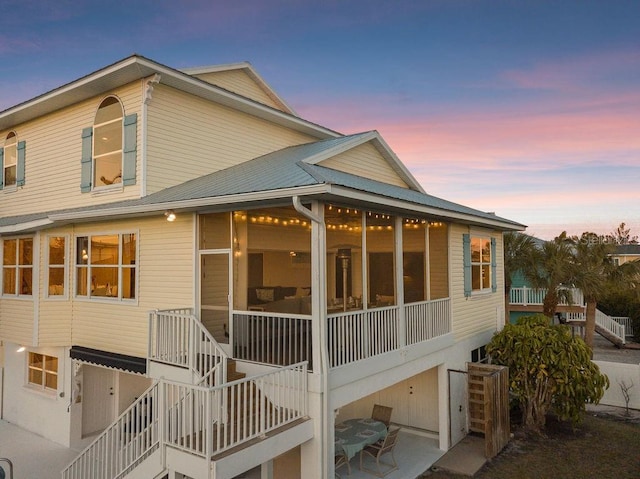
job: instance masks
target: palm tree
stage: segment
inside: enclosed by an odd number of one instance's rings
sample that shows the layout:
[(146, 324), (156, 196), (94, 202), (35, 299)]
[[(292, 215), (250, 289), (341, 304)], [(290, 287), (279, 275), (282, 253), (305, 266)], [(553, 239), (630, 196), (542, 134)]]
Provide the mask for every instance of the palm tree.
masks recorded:
[(509, 321), (510, 292), (514, 275), (519, 272), (526, 276), (528, 271), (532, 270), (535, 266), (535, 258), (537, 253), (536, 244), (534, 238), (526, 234), (515, 232), (507, 232), (503, 234), (504, 254), (504, 270), (506, 322)]
[(586, 232), (580, 237), (573, 237), (575, 251), (573, 265), (574, 272), (573, 281), (576, 287), (582, 290), (586, 304), (585, 341), (589, 347), (593, 348), (597, 302), (599, 298), (606, 292), (607, 287), (627, 288), (637, 282), (640, 263), (632, 262), (616, 266), (612, 259), (611, 255), (615, 250), (615, 246), (610, 243), (601, 241), (595, 233)]
[(532, 287), (539, 289), (546, 289), (546, 294), (543, 301), (543, 314), (550, 318), (554, 317), (558, 304), (562, 300), (572, 303), (571, 290), (561, 287), (565, 284), (569, 284), (572, 277), (572, 267), (573, 247), (572, 242), (565, 231), (551, 241), (545, 242), (539, 250), (536, 256), (536, 266), (529, 270), (525, 270), (524, 274), (531, 283)]
[(597, 300), (603, 293), (608, 283), (613, 277), (616, 268), (610, 255), (614, 250), (612, 245), (601, 240), (595, 233), (585, 232), (579, 238), (574, 236), (573, 241), (575, 248), (573, 269), (574, 269), (573, 281), (576, 287), (581, 289), (586, 303), (585, 341), (589, 347), (593, 349)]

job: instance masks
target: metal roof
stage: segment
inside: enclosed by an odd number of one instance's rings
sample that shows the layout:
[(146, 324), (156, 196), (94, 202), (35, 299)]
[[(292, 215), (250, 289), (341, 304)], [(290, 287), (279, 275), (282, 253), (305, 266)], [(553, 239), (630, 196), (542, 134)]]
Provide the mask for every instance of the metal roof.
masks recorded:
[(229, 168), (212, 173), (134, 200), (128, 200), (95, 206), (57, 211), (42, 214), (0, 219), (0, 233), (14, 231), (13, 226), (36, 220), (47, 221), (49, 225), (54, 222), (87, 221), (127, 215), (132, 216), (155, 213), (169, 208), (195, 211), (213, 205), (230, 208), (241, 203), (258, 205), (266, 200), (287, 199), (294, 196), (340, 200), (344, 199), (362, 203), (392, 206), (397, 210), (408, 212), (413, 211), (436, 215), (440, 218), (512, 230), (525, 229), (519, 223), (417, 191), (365, 178), (311, 163), (319, 154), (331, 156), (332, 151), (342, 151), (347, 143), (359, 144), (360, 139), (371, 134), (367, 132), (285, 148)]

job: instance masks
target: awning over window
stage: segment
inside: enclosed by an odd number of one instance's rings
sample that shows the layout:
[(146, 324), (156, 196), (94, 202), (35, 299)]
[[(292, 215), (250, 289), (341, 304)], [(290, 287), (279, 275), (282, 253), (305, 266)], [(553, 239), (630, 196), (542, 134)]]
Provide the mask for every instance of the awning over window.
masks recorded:
[(137, 357), (88, 348), (79, 346), (72, 346), (70, 353), (70, 357), (75, 360), (98, 365), (108, 367), (139, 374), (146, 374), (146, 359)]

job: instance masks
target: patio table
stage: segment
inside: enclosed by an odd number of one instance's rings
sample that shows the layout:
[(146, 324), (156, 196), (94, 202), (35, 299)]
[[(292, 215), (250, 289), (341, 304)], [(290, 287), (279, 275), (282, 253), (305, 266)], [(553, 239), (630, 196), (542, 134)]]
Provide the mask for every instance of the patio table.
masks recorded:
[(386, 437), (387, 433), (387, 428), (385, 424), (379, 421), (369, 418), (357, 418), (348, 420), (335, 426), (335, 450), (338, 451), (342, 450), (349, 460), (368, 445), (372, 444)]

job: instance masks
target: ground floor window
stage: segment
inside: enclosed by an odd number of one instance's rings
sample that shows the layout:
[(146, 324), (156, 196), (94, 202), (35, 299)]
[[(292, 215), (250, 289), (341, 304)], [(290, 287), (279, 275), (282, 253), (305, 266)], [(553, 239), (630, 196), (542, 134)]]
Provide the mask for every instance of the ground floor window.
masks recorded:
[(38, 353), (30, 352), (28, 360), (28, 384), (46, 390), (51, 390), (56, 391), (58, 383), (58, 358)]

